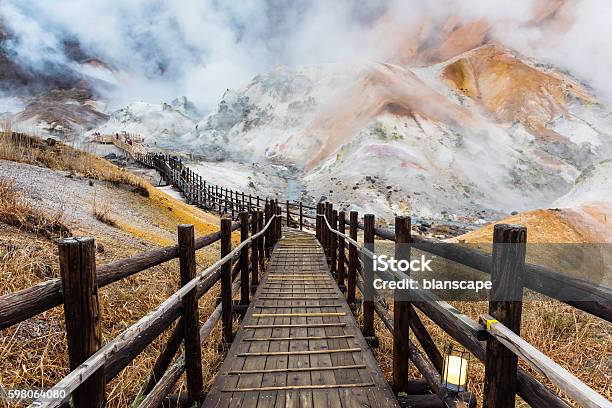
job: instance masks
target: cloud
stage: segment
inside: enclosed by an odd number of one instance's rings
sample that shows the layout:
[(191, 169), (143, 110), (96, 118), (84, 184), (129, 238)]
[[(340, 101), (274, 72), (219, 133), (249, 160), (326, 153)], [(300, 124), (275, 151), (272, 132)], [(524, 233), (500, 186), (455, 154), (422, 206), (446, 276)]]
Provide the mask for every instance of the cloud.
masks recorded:
[(51, 2), (44, 0), (4, 0), (0, 5), (0, 18), (19, 40), (9, 44), (23, 62), (40, 70), (48, 62), (71, 64), (64, 54), (62, 40), (74, 37), (88, 54), (99, 58), (123, 72), (119, 79), (122, 99), (144, 98), (167, 99), (184, 94), (206, 109), (212, 108), (225, 89), (244, 85), (255, 75), (278, 64), (305, 65), (329, 62), (350, 56), (364, 25), (358, 11), (365, 9), (369, 13), (384, 2), (372, 0), (361, 3), (356, 0), (339, 0), (335, 2), (297, 0), (285, 2), (276, 0), (247, 0), (238, 2), (231, 0), (181, 0), (169, 2), (149, 0), (91, 2), (87, 0), (63, 0)]
[[(474, 0), (339, 0), (174, 0), (109, 0), (101, 1), (79, 0), (3, 0), (0, 4), (0, 20), (18, 39), (8, 44), (23, 63), (37, 69), (45, 69), (50, 63), (79, 68), (64, 55), (63, 40), (76, 38), (87, 53), (119, 69), (117, 103), (138, 99), (157, 102), (184, 94), (205, 110), (213, 109), (225, 89), (244, 86), (253, 76), (281, 64), (300, 66), (384, 58), (380, 53), (382, 44), (372, 41), (372, 22), (387, 11), (401, 25), (415, 24), (424, 15), (439, 21), (458, 13), (469, 19), (484, 17), (506, 23), (493, 25), (498, 38), (522, 51), (527, 51), (575, 72), (582, 78), (607, 91), (606, 76), (612, 66), (612, 54), (605, 43), (612, 33), (606, 17), (612, 9), (612, 2), (605, 0), (581, 0), (577, 5), (575, 24), (560, 40), (542, 48), (540, 39), (547, 34), (525, 25), (535, 0), (506, 1)], [(396, 37), (385, 39), (386, 47), (404, 41)]]

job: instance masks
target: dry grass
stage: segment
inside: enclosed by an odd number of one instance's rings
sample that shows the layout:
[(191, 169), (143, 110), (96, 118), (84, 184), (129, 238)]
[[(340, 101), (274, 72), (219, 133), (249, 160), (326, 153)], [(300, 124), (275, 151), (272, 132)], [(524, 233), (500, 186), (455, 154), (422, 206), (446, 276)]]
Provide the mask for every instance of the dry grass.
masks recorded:
[(92, 212), (95, 218), (99, 221), (107, 225), (114, 227), (118, 227), (117, 221), (111, 215), (111, 210), (107, 204), (98, 204), (96, 197), (94, 192), (94, 197), (92, 207)]
[(143, 188), (144, 186), (141, 179), (125, 170), (120, 168), (105, 160), (94, 155), (66, 145), (58, 141), (46, 140), (24, 134), (4, 130), (0, 135), (0, 159), (8, 160), (47, 167), (51, 169), (69, 171), (91, 179), (108, 181), (117, 184), (125, 184)]
[[(40, 387), (50, 387), (68, 373), (67, 349), (62, 307), (57, 307), (0, 332), (0, 384), (7, 388)], [(99, 293), (102, 321), (103, 342), (107, 343), (163, 301), (177, 289), (180, 280), (177, 261), (172, 261), (100, 289)], [(56, 243), (43, 236), (24, 232), (0, 224), (0, 294), (12, 292), (58, 276)], [(108, 407), (127, 407), (135, 399), (155, 360), (163, 348), (171, 330), (167, 331), (157, 339), (107, 386)], [(215, 350), (220, 337), (217, 329), (203, 347), (203, 365), (206, 383), (211, 382), (224, 357)], [(98, 263), (106, 263), (110, 260), (140, 252), (132, 248), (118, 248), (101, 237), (96, 240), (104, 243), (104, 253), (98, 255)], [(202, 323), (213, 309), (219, 290), (216, 286), (200, 300), (200, 314)], [(197, 256), (198, 268), (204, 268), (217, 259), (216, 247), (200, 251)], [(0, 408), (10, 406), (0, 401)], [(181, 382), (177, 387), (184, 387)]]
[(39, 211), (35, 210), (25, 197), (22, 191), (16, 189), (12, 180), (0, 180), (0, 222), (17, 227), (25, 231), (44, 234), (49, 237), (56, 236), (65, 236), (69, 235), (70, 231), (62, 222), (62, 213), (57, 214), (51, 218)]
[[(139, 196), (130, 201), (130, 206), (137, 206), (145, 225), (151, 225), (151, 231), (132, 225), (131, 220), (112, 213), (110, 208), (94, 204), (92, 209), (100, 219), (113, 221), (125, 234), (134, 237), (131, 244), (119, 244), (115, 236), (108, 236), (100, 231), (88, 231), (81, 225), (71, 225), (74, 234), (94, 237), (98, 247), (97, 264), (103, 264), (163, 245), (169, 245), (177, 242), (168, 238), (175, 234), (177, 225), (183, 223), (194, 224), (197, 236), (218, 230), (218, 218), (174, 199), (154, 188), (139, 178), (103, 160), (63, 145), (50, 146), (38, 139), (5, 134), (0, 141), (0, 158), (35, 164), (61, 170), (73, 171), (87, 177), (135, 186), (127, 189)], [(31, 208), (25, 198), (12, 188), (12, 183), (3, 182), (0, 187), (0, 295), (13, 292), (59, 276), (57, 246), (54, 240), (60, 234), (47, 234), (54, 224)], [(68, 373), (68, 364), (63, 311), (62, 307), (57, 307), (0, 332), (0, 383), (4, 388), (50, 387)], [(163, 301), (177, 289), (180, 281), (178, 264), (175, 260), (135, 275), (99, 290), (102, 324), (103, 343), (107, 343)], [(171, 330), (167, 330), (147, 348), (107, 386), (108, 407), (129, 407), (145, 381)], [(211, 383), (223, 358), (215, 349), (221, 337), (217, 328), (203, 347), (203, 369), (207, 384)], [(220, 249), (217, 243), (197, 252), (198, 271), (218, 260)], [(201, 323), (212, 312), (219, 289), (215, 287), (200, 300)], [(9, 407), (8, 403), (0, 401), (0, 407)], [(176, 388), (185, 390), (182, 381)], [(159, 229), (167, 233), (163, 237)], [(61, 216), (56, 221), (61, 225)]]
[(117, 223), (114, 219), (110, 214), (110, 210), (106, 207), (102, 208), (94, 208), (93, 213), (95, 218), (99, 221), (103, 223), (113, 227), (117, 227)]

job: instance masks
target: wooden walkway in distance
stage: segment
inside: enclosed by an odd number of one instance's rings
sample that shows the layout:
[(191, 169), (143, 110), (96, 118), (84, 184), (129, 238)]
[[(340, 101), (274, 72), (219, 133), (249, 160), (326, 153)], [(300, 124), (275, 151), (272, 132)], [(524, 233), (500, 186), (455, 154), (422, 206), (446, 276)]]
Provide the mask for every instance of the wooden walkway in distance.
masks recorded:
[(350, 309), (329, 271), (323, 250), (314, 236), (293, 229), (284, 229), (282, 238), (274, 249), (268, 270), (264, 276), (242, 322), (226, 358), (204, 403), (205, 407), (243, 406), (248, 407), (398, 407), (397, 402), (365, 341)]

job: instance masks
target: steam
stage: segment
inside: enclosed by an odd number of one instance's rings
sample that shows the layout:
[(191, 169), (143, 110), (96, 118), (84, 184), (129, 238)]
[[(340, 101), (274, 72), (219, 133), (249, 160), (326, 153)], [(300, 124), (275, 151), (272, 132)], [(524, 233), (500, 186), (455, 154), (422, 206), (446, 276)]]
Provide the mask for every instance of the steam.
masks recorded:
[[(451, 15), (461, 14), (466, 20), (483, 17), (492, 20), (495, 37), (511, 47), (569, 70), (612, 99), (612, 85), (605, 79), (612, 67), (612, 55), (606, 42), (612, 35), (612, 27), (605, 17), (612, 14), (612, 2), (605, 0), (580, 0), (574, 4), (574, 21), (568, 31), (557, 33), (552, 41), (542, 41), (553, 34), (528, 25), (535, 0), (500, 1), (480, 0), (350, 0), (320, 1), (298, 0), (179, 0), (175, 1), (145, 0), (92, 2), (87, 0), (28, 0), (5, 0), (0, 3), (0, 21), (14, 37), (4, 45), (14, 51), (20, 62), (39, 72), (60, 65), (116, 85), (115, 102), (119, 104), (135, 100), (157, 102), (185, 95), (205, 111), (213, 109), (226, 88), (242, 87), (256, 75), (279, 65), (308, 66), (332, 62), (348, 62), (387, 58), (379, 51), (403, 42), (404, 38), (391, 36), (382, 44), (373, 35), (377, 19), (386, 13), (400, 26), (415, 24), (426, 15), (439, 23)], [(76, 38), (85, 53), (106, 63), (112, 70), (81, 65), (66, 56), (64, 42)]]
[(120, 74), (114, 76), (90, 69), (86, 73), (116, 83), (124, 101), (139, 99), (157, 102), (185, 95), (205, 110), (212, 108), (226, 89), (245, 85), (253, 76), (279, 64), (312, 65), (357, 56), (358, 37), (364, 33), (363, 9), (373, 17), (383, 1), (341, 0), (333, 3), (298, 0), (285, 3), (280, 1), (186, 0), (167, 2), (143, 0), (130, 1), (112, 0), (97, 2), (82, 0), (64, 0), (55, 2), (7, 0), (0, 3), (0, 20), (17, 39), (8, 44), (22, 63), (41, 71), (51, 62), (69, 67), (77, 66), (64, 54), (63, 39), (77, 39), (84, 52), (116, 68)]

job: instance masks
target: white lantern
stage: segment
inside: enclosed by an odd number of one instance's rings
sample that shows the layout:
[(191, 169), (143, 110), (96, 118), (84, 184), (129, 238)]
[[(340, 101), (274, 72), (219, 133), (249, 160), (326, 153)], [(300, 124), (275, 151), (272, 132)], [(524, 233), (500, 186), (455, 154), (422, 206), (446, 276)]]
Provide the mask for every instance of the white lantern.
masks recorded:
[(445, 348), (443, 364), (442, 379), (441, 377), (442, 385), (449, 391), (455, 393), (466, 391), (467, 378), (469, 366), (469, 352), (462, 349), (456, 351), (451, 344)]

